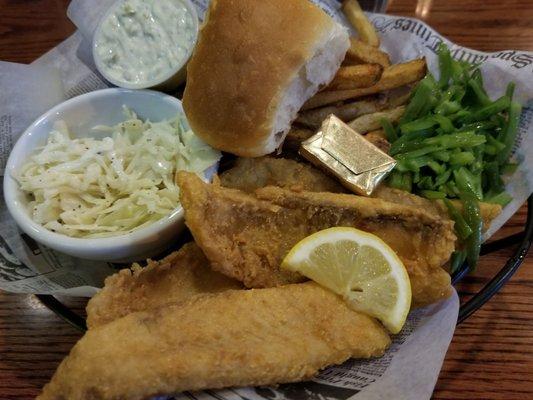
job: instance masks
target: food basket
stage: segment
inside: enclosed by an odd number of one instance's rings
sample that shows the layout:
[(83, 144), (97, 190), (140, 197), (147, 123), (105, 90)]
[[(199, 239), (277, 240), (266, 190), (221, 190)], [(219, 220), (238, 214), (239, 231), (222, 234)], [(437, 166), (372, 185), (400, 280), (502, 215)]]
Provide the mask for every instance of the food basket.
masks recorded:
[[(491, 241), (482, 245), (480, 253), (481, 256), (512, 247), (514, 248), (513, 253), (505, 263), (486, 285), (477, 292), (468, 298), (462, 298), (458, 316), (458, 324), (464, 321), (495, 295), (498, 291), (514, 274), (525, 259), (533, 239), (533, 195), (527, 199), (528, 211), (523, 231), (503, 238)], [(83, 316), (65, 304), (59, 299), (52, 295), (36, 295), (41, 302), (61, 318), (76, 328), (82, 331), (86, 331), (86, 324)], [(367, 11), (378, 12), (385, 12), (387, 2), (380, 0), (368, 1), (360, 0), (362, 8)], [(453, 285), (457, 285), (471, 271), (466, 262), (451, 275)], [(187, 230), (180, 237), (175, 244), (175, 249), (179, 247), (193, 238)], [(225, 155), (221, 161), (223, 163), (228, 162)], [(483, 268), (482, 264), (479, 268)]]

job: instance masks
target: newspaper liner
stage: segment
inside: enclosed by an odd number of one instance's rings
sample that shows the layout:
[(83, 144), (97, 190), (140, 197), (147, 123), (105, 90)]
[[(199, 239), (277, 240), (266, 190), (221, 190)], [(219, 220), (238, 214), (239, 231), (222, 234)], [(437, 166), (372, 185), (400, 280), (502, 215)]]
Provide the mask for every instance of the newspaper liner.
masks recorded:
[[(244, 388), (179, 394), (176, 399), (228, 400), (283, 399), (337, 399), (374, 400), (386, 398), (403, 399), (429, 399), (455, 328), (459, 303), (456, 293), (450, 299), (411, 313), (404, 330), (394, 338), (392, 346), (383, 357), (373, 360), (351, 360), (340, 366), (330, 367), (309, 382), (283, 385), (273, 388)], [(113, 0), (72, 0), (67, 13), (79, 30), (59, 45), (29, 65), (0, 62), (0, 86), (2, 93), (0, 100), (0, 175), (3, 175), (6, 160), (13, 144), (26, 127), (37, 117), (51, 107), (70, 97), (109, 86), (96, 71), (91, 54), (91, 39), (98, 20)], [(514, 156), (521, 164), (517, 171), (507, 179), (507, 189), (514, 199), (493, 223), (485, 237), (490, 236), (512, 216), (532, 192), (533, 178), (530, 173), (533, 169), (533, 81), (531, 77), (533, 66), (533, 53), (513, 50), (485, 53), (458, 46), (450, 42), (419, 20), (379, 14), (368, 14), (380, 35), (383, 49), (389, 53), (393, 62), (425, 56), (431, 71), (437, 71), (436, 48), (441, 41), (449, 45), (455, 58), (481, 63), (488, 93), (493, 98), (504, 92), (506, 84), (513, 79), (517, 84), (515, 97), (524, 105)], [(106, 263), (75, 259), (41, 246), (22, 233), (8, 214), (2, 194), (0, 207), (0, 290), (23, 293), (41, 293), (90, 296), (101, 286), (104, 278), (115, 271), (118, 266)], [(313, 0), (335, 19), (346, 26), (348, 25), (335, 0)], [(209, 0), (192, 0), (202, 19)]]

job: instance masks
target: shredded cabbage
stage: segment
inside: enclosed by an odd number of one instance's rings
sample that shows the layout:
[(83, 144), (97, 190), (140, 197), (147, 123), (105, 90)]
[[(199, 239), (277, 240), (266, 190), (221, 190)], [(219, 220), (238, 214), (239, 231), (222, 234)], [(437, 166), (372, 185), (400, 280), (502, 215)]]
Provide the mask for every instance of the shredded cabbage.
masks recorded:
[(98, 126), (93, 129), (111, 134), (101, 139), (87, 138), (71, 138), (65, 122), (60, 120), (49, 135), (46, 145), (38, 149), (15, 177), (30, 200), (28, 206), (32, 219), (49, 230), (70, 236), (90, 238), (114, 236), (128, 233), (152, 223), (171, 213), (179, 204), (179, 188), (175, 182), (175, 173), (181, 169), (201, 174), (220, 159), (221, 154), (198, 138), (190, 129), (184, 116), (179, 114), (173, 119), (159, 122), (141, 121), (134, 112), (124, 107), (127, 120), (113, 127)]

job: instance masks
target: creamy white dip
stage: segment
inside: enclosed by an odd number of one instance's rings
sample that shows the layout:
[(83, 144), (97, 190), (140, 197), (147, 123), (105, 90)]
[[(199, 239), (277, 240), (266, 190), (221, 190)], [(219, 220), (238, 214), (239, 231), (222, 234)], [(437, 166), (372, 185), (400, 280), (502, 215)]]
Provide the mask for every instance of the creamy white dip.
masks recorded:
[(165, 78), (169, 73), (184, 64), (196, 39), (196, 20), (182, 0), (124, 0), (119, 2), (108, 12), (96, 33), (94, 45), (95, 57), (99, 58), (100, 68), (104, 74), (117, 81), (135, 84), (139, 84)]

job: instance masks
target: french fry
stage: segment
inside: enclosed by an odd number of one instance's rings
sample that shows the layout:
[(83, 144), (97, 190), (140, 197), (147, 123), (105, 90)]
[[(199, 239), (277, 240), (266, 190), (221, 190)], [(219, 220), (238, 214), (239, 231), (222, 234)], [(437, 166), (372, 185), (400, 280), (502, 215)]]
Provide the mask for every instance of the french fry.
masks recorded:
[(306, 110), (315, 108), (346, 100), (365, 96), (400, 87), (417, 81), (424, 77), (427, 68), (425, 59), (421, 58), (404, 63), (392, 65), (384, 70), (380, 80), (375, 85), (365, 88), (345, 90), (325, 91), (319, 92), (305, 103), (301, 110)]
[(392, 122), (396, 122), (400, 119), (403, 114), (405, 110), (405, 106), (400, 106), (395, 108), (382, 111), (370, 114), (366, 114), (359, 117), (348, 123), (349, 126), (357, 132), (361, 134), (364, 134), (371, 131), (380, 129), (381, 127), (380, 119), (385, 118)]
[(368, 63), (373, 64), (378, 64), (385, 68), (390, 67), (390, 59), (388, 54), (362, 41), (352, 37), (350, 40), (350, 47), (346, 54), (345, 62), (349, 63), (360, 64), (364, 64)]
[(296, 121), (297, 122), (310, 128), (315, 130), (319, 128), (325, 118), (331, 114), (333, 114), (345, 122), (350, 121), (361, 115), (377, 112), (384, 108), (383, 103), (377, 100), (363, 100), (354, 102), (337, 106), (328, 106), (321, 108), (311, 110), (300, 113)]
[(397, 88), (390, 91), (386, 94), (386, 100), (388, 108), (394, 108), (406, 104), (409, 100), (411, 96), (412, 88), (408, 86)]
[(375, 47), (379, 47), (380, 41), (377, 33), (370, 22), (365, 15), (359, 4), (356, 0), (344, 0), (342, 6), (342, 11), (358, 33), (361, 40), (370, 45)]
[(364, 137), (367, 140), (373, 144), (381, 150), (386, 153), (388, 153), (390, 149), (390, 145), (391, 145), (387, 140), (385, 134), (385, 133), (381, 128), (380, 130), (376, 130), (368, 132)]
[(327, 90), (353, 89), (360, 88), (365, 88), (373, 85), (380, 79), (383, 69), (382, 65), (376, 64), (360, 64), (362, 65), (348, 66), (339, 68), (339, 69), (333, 80), (329, 85)]

